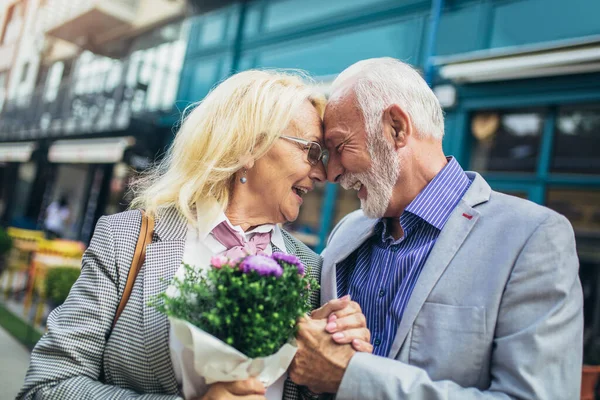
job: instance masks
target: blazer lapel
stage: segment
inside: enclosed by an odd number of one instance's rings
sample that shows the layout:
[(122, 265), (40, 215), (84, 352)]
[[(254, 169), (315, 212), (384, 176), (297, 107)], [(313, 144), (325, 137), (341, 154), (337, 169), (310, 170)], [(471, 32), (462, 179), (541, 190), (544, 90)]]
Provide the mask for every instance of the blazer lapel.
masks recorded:
[[(290, 235), (288, 233), (282, 230), (282, 235), (284, 244), (286, 249), (285, 249), (288, 254), (295, 254), (299, 253), (295, 245), (292, 240), (288, 235)], [(277, 246), (276, 246), (272, 244), (273, 251), (275, 251), (279, 250), (280, 251), (284, 249), (278, 249)], [(302, 255), (298, 254), (297, 256), (299, 257)], [(305, 262), (305, 259), (301, 261)]]
[[(296, 255), (307, 268), (308, 275), (320, 283), (322, 266), (322, 261), (321, 257), (308, 248), (301, 242), (286, 231), (281, 230), (284, 244), (288, 253)], [(320, 290), (316, 289), (310, 291), (309, 299), (312, 308), (317, 309), (320, 305)]]
[(146, 259), (143, 267), (144, 289), (144, 340), (147, 357), (157, 379), (166, 390), (174, 393), (179, 392), (170, 356), (169, 343), (169, 325), (167, 317), (148, 304), (158, 295), (166, 290), (170, 281), (181, 264), (185, 246), (185, 238), (187, 230), (187, 225), (184, 220), (175, 209), (169, 209), (157, 220), (155, 232), (155, 241), (147, 246)]
[(407, 305), (405, 310), (388, 357), (395, 358), (400, 351), (410, 329), (427, 298), (442, 275), (479, 219), (480, 214), (474, 207), (489, 200), (491, 189), (479, 174), (466, 173), (473, 181), (471, 186), (453, 212), (448, 220), (429, 255)]
[(352, 223), (353, 229), (347, 233), (342, 232), (329, 243), (323, 255), (324, 259), (321, 277), (321, 305), (322, 305), (333, 299), (337, 299), (337, 265), (344, 260), (361, 245), (367, 238), (371, 236), (378, 220), (370, 219), (363, 217), (358, 221)]

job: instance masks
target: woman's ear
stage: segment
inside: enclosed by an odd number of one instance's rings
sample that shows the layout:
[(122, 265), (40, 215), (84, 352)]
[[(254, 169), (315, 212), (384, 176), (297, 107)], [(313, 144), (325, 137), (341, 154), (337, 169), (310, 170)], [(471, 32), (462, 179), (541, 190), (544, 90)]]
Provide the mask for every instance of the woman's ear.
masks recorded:
[(384, 131), (386, 138), (392, 142), (396, 150), (406, 146), (409, 138), (412, 134), (412, 124), (409, 116), (398, 104), (394, 104), (384, 110), (383, 117)]
[(242, 159), (243, 168), (247, 170), (251, 169), (254, 165), (255, 161), (253, 157), (249, 155), (245, 156)]

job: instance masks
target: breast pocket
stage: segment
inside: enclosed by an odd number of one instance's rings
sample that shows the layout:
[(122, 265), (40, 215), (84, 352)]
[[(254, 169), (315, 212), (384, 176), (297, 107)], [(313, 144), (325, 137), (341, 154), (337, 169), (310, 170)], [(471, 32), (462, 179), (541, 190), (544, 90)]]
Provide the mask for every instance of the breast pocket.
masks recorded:
[(475, 386), (479, 378), (486, 349), (486, 342), (485, 307), (465, 307), (425, 302), (414, 323), (410, 347), (409, 360), (411, 364), (425, 369), (433, 380), (451, 380), (463, 386)]

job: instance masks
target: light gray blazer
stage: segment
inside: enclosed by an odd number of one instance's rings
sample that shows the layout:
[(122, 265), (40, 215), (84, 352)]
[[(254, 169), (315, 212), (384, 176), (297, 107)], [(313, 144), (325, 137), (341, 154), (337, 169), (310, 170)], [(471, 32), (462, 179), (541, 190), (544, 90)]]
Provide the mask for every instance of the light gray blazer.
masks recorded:
[[(166, 316), (147, 304), (156, 296), (164, 291), (182, 261), (188, 224), (175, 209), (167, 209), (156, 222), (153, 242), (148, 246), (145, 262), (137, 277), (129, 300), (114, 329), (110, 330), (127, 278), (127, 274), (133, 257), (141, 222), (140, 211), (131, 211), (100, 218), (89, 247), (82, 258), (82, 272), (64, 304), (52, 312), (48, 320), (48, 330), (33, 350), (29, 369), (18, 399), (55, 399), (60, 400), (103, 399), (176, 399), (179, 395), (168, 346), (169, 323)], [(320, 278), (321, 258), (284, 230), (283, 237), (288, 252), (298, 256), (316, 278)], [(295, 399), (309, 396), (308, 392), (287, 380), (283, 399)], [(319, 307), (319, 291), (310, 296), (314, 307)]]
[[(493, 191), (480, 175), (469, 171), (468, 176), (473, 182), (448, 220), (429, 256), (406, 308), (387, 359), (359, 352), (352, 358), (338, 392), (337, 399), (425, 399), (541, 399), (576, 400), (580, 394), (583, 331), (582, 292), (578, 274), (578, 261), (572, 227), (566, 218), (534, 203)], [(372, 234), (376, 221), (365, 217), (360, 210), (347, 216), (335, 229), (324, 252), (321, 303), (337, 298), (336, 265), (346, 258)]]

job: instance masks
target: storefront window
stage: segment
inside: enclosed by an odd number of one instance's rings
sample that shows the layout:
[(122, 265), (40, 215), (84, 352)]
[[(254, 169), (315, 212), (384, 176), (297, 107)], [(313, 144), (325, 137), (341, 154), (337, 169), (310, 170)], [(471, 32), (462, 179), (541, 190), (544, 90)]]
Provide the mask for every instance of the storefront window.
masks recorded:
[(552, 172), (571, 173), (600, 174), (600, 104), (566, 107), (561, 108), (557, 117), (554, 146), (554, 152), (551, 165)]
[(7, 189), (10, 185), (9, 180), (10, 171), (9, 173), (9, 166), (5, 163), (0, 163), (0, 219), (3, 216), (5, 211), (8, 200), (7, 197)]
[(596, 262), (600, 267), (600, 190), (582, 190), (560, 189), (550, 189), (547, 194), (547, 206), (562, 214), (567, 217), (573, 226), (577, 239), (579, 255), (582, 260), (592, 261)]
[(63, 164), (58, 166), (56, 176), (52, 190), (51, 202), (59, 199), (65, 197), (68, 203), (69, 213), (69, 218), (63, 236), (67, 239), (78, 239), (79, 235), (79, 229), (81, 225), (81, 220), (85, 210), (86, 204), (85, 205), (88, 183), (88, 179), (90, 164)]
[(6, 96), (7, 76), (7, 72), (0, 72), (0, 111), (1, 113), (3, 107)]
[(501, 112), (486, 111), (474, 113), (471, 123), (471, 132), (475, 139), (472, 154), (470, 167), (479, 172), (497, 171), (508, 172), (535, 172), (536, 168), (544, 121), (542, 112), (530, 111), (521, 111)]
[(50, 67), (47, 79), (45, 83), (44, 96), (44, 101), (49, 102), (55, 101), (58, 93), (61, 80), (63, 76), (64, 66), (64, 62), (60, 61), (55, 63)]
[(550, 189), (547, 194), (547, 206), (566, 216), (573, 226), (575, 233), (580, 266), (579, 273), (584, 295), (584, 339), (585, 337), (584, 348), (594, 347), (594, 338), (599, 336), (598, 328), (600, 324), (600, 315), (597, 308), (600, 283), (600, 190)]
[(34, 182), (37, 170), (36, 164), (32, 162), (24, 163), (19, 166), (17, 180), (13, 196), (13, 207), (9, 222), (12, 225), (24, 228), (35, 229), (35, 222), (25, 217), (26, 213), (26, 209), (29, 202), (30, 195)]
[(109, 190), (109, 196), (105, 210), (105, 214), (109, 215), (124, 211), (126, 210), (131, 200), (131, 195), (128, 191), (128, 186), (133, 178), (135, 177), (135, 171), (126, 164), (121, 162), (114, 165), (112, 177)]
[(573, 225), (574, 229), (580, 233), (596, 233), (600, 238), (600, 190), (580, 190), (558, 189), (552, 189), (548, 191), (547, 200), (547, 206), (566, 216), (570, 220)]

